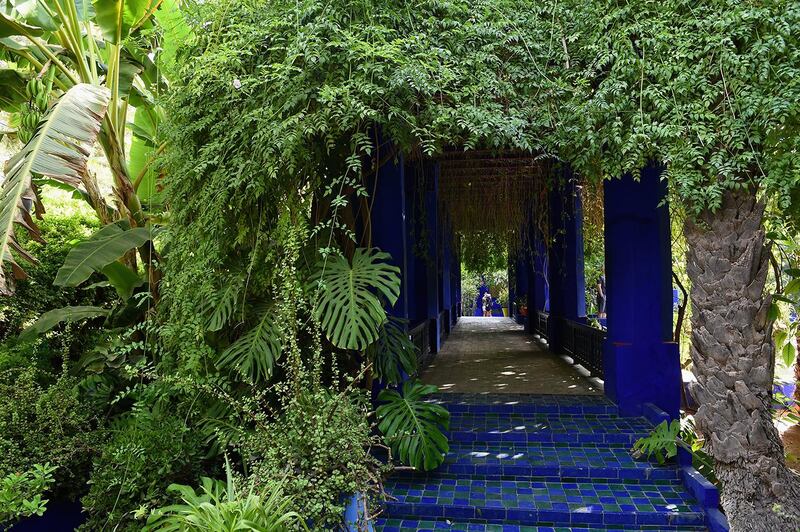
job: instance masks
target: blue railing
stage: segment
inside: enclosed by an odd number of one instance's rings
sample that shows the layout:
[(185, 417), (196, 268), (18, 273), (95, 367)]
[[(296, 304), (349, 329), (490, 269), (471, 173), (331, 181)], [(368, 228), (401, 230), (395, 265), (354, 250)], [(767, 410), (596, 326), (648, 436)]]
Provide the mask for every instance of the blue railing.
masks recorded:
[(588, 370), (595, 376), (603, 378), (604, 374), (603, 367), (603, 345), (606, 339), (606, 332), (588, 325), (559, 317), (557, 324), (558, 330), (558, 342), (561, 347), (561, 351), (569, 356)]
[(409, 330), (409, 337), (416, 349), (418, 365), (419, 372), (426, 367), (432, 359), (430, 335), (430, 320), (425, 320)]

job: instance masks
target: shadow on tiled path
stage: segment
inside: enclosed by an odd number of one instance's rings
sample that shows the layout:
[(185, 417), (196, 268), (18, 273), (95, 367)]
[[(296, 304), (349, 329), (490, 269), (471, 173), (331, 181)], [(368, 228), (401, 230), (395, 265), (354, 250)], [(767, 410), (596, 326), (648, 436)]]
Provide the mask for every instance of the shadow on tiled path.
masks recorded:
[(441, 351), (422, 375), (423, 382), (437, 385), (442, 392), (565, 394), (598, 394), (602, 392), (561, 357), (549, 352), (537, 338), (524, 332), (523, 327), (508, 318), (461, 317), (445, 343)]

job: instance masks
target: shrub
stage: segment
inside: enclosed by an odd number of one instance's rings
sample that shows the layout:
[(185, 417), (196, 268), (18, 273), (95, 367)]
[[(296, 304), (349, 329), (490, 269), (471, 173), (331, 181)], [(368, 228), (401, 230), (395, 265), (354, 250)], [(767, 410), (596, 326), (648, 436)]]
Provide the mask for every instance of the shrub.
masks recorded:
[(259, 427), (245, 445), (245, 456), (250, 457), (252, 475), (259, 490), (274, 482), (283, 482), (286, 495), (293, 500), (295, 510), (319, 529), (330, 530), (341, 524), (345, 503), (343, 496), (357, 492), (367, 492), (377, 479), (376, 472), (382, 465), (369, 455), (369, 448), (374, 442), (367, 419), (368, 407), (365, 393), (339, 394), (323, 389), (304, 392), (290, 402), (279, 419)]
[(92, 457), (103, 436), (96, 430), (96, 416), (94, 411), (79, 399), (77, 378), (61, 375), (51, 385), (47, 385), (48, 376), (35, 368), (28, 367), (0, 373), (0, 443), (0, 476), (31, 470), (35, 464), (49, 463), (56, 467), (56, 496), (67, 500), (77, 497), (84, 489)]
[(110, 430), (111, 436), (94, 462), (90, 480), (90, 491), (82, 500), (83, 505), (90, 515), (84, 530), (140, 530), (143, 523), (137, 523), (136, 519), (146, 517), (150, 509), (167, 503), (166, 488), (173, 483), (194, 483), (201, 474), (204, 444), (198, 433), (190, 430), (182, 418), (168, 413), (155, 412), (135, 407), (133, 413), (114, 422)]
[(114, 298), (113, 290), (103, 287), (87, 288), (65, 288), (54, 286), (53, 281), (67, 254), (76, 242), (85, 238), (99, 227), (97, 220), (84, 214), (68, 215), (49, 215), (37, 222), (40, 227), (45, 244), (27, 240), (21, 236), (22, 245), (36, 257), (40, 264), (26, 266), (27, 279), (16, 282), (16, 293), (12, 296), (0, 296), (0, 370), (25, 364), (29, 361), (36, 360), (45, 368), (52, 364), (58, 368), (59, 362), (52, 362), (56, 354), (76, 357), (89, 345), (93, 345), (96, 328), (87, 324), (62, 325), (33, 342), (18, 343), (15, 338), (29, 324), (45, 312), (57, 308), (68, 306), (91, 305), (100, 306)]
[(7, 525), (25, 517), (40, 516), (44, 514), (48, 500), (43, 497), (54, 481), (53, 472), (57, 468), (46, 465), (35, 464), (30, 470), (19, 473), (10, 473), (0, 480), (0, 524)]

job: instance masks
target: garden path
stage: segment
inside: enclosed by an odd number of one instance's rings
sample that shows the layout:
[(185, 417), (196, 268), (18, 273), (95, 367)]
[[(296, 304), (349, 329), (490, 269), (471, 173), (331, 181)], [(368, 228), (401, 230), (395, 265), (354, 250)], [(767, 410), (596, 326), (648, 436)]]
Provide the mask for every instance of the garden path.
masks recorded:
[(441, 392), (490, 393), (580, 394), (602, 394), (602, 389), (595, 383), (586, 378), (575, 366), (570, 365), (566, 358), (550, 352), (542, 341), (531, 335), (526, 334), (523, 327), (510, 318), (461, 317), (444, 344), (442, 350), (422, 374), (423, 382), (437, 385)]

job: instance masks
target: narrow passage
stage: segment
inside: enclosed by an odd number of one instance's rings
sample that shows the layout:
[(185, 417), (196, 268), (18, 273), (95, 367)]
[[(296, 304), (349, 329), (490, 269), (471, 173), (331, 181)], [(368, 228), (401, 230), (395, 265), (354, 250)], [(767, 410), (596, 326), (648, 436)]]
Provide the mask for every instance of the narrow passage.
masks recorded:
[(560, 356), (548, 351), (545, 345), (537, 338), (524, 332), (523, 328), (510, 318), (461, 317), (445, 343), (441, 351), (422, 374), (423, 382), (437, 385), (442, 392), (550, 394), (600, 394), (601, 390)]

